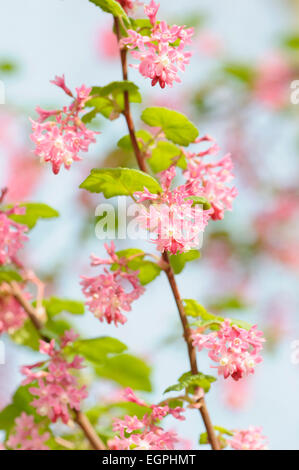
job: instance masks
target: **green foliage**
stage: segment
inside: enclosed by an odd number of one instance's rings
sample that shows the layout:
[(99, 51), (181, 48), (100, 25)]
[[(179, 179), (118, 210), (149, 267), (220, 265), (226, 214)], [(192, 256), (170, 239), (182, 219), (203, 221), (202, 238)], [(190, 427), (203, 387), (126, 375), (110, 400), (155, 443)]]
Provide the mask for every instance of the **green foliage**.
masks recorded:
[(165, 134), (166, 138), (176, 144), (187, 146), (195, 140), (198, 136), (198, 131), (192, 122), (189, 121), (186, 116), (178, 112), (162, 107), (151, 107), (144, 110), (140, 118), (147, 124), (152, 127), (157, 127), (162, 129)]
[[(134, 256), (134, 258), (127, 262), (128, 267), (134, 271), (138, 271), (139, 272), (138, 276), (141, 284), (145, 285), (149, 283), (155, 279), (161, 272), (161, 268), (159, 267), (157, 263), (144, 259), (145, 254), (142, 250), (136, 249), (130, 249), (122, 250), (115, 253), (120, 257), (129, 258)], [(112, 269), (115, 269), (119, 266), (115, 264), (112, 267)], [(135, 256), (139, 254), (141, 256)]]
[(11, 219), (20, 224), (27, 225), (28, 228), (31, 229), (35, 226), (37, 222), (41, 217), (46, 219), (51, 218), (58, 217), (59, 215), (58, 211), (57, 211), (46, 204), (42, 203), (24, 203), (19, 205), (21, 207), (25, 207), (27, 212), (23, 215), (13, 214), (9, 216)]
[(170, 167), (174, 163), (180, 160), (182, 153), (181, 149), (175, 145), (169, 142), (163, 141), (159, 141), (156, 146), (152, 151), (151, 156), (148, 161), (153, 172), (158, 173), (165, 170)]
[(40, 421), (44, 418), (36, 414), (36, 409), (30, 404), (33, 400), (33, 397), (28, 389), (32, 386), (31, 384), (24, 386), (20, 386), (16, 391), (12, 399), (12, 403), (3, 409), (0, 413), (0, 430), (5, 431), (6, 435), (10, 433), (10, 432), (14, 426), (15, 419), (23, 412), (25, 412), (30, 415), (34, 416), (36, 421)]
[(245, 309), (246, 305), (242, 299), (243, 298), (241, 298), (237, 296), (225, 296), (223, 297), (218, 299), (210, 304), (210, 308), (213, 310), (221, 311), (226, 310), (238, 310)]
[(150, 378), (151, 369), (144, 361), (134, 356), (127, 354), (122, 354), (107, 359), (103, 365), (96, 368), (97, 374), (101, 377), (114, 381), (124, 387), (130, 387), (136, 390), (141, 390), (149, 392), (152, 390)]
[(4, 74), (11, 74), (17, 71), (18, 67), (17, 64), (9, 60), (1, 60), (0, 63), (0, 72)]
[(11, 339), (17, 344), (19, 345), (26, 346), (36, 351), (40, 350), (39, 349), (39, 341), (40, 337), (38, 333), (30, 320), (26, 320), (21, 328), (20, 328), (13, 333), (10, 334)]
[(43, 304), (46, 309), (48, 316), (52, 317), (63, 312), (67, 312), (76, 315), (80, 315), (84, 314), (84, 304), (83, 302), (66, 299), (63, 299), (55, 297), (51, 297), (51, 298), (43, 300)]
[(110, 337), (99, 337), (97, 338), (88, 339), (82, 340), (77, 340), (70, 345), (66, 348), (66, 352), (70, 352), (81, 355), (87, 360), (92, 362), (98, 365), (104, 362), (113, 354), (119, 354), (123, 352), (127, 349), (126, 345), (120, 341), (114, 338)]
[(145, 187), (152, 193), (160, 193), (162, 190), (159, 184), (154, 178), (139, 170), (124, 168), (106, 168), (104, 169), (92, 169), (90, 174), (79, 187), (92, 192), (103, 193), (106, 198), (123, 195), (128, 196), (137, 191), (143, 191)]
[(127, 15), (121, 5), (115, 0), (88, 0), (92, 3), (99, 7), (105, 12), (110, 13), (114, 16), (116, 17), (120, 17), (124, 20), (127, 25), (131, 23)]
[(194, 375), (190, 372), (186, 372), (178, 379), (178, 383), (167, 388), (163, 393), (167, 393), (173, 391), (178, 391), (185, 390), (188, 392), (193, 393), (197, 386), (203, 388), (206, 393), (210, 390), (211, 383), (215, 382), (216, 378), (212, 376), (201, 373)]
[(116, 81), (102, 87), (93, 87), (91, 93), (92, 97), (84, 106), (93, 108), (92, 111), (87, 114), (83, 117), (83, 122), (89, 122), (99, 113), (109, 119), (116, 119), (124, 109), (124, 92), (127, 91), (129, 95), (130, 102), (136, 103), (140, 103), (142, 100), (141, 96), (138, 90), (138, 86), (129, 81)]
[(284, 46), (295, 51), (297, 51), (299, 48), (299, 35), (295, 34), (296, 35), (291, 35), (284, 37), (282, 42), (283, 46)]
[(198, 204), (202, 205), (203, 206), (203, 210), (207, 210), (211, 208), (211, 205), (207, 198), (206, 198), (203, 196), (192, 196), (187, 198), (188, 200), (192, 200), (193, 202), (192, 208), (193, 207)]
[(6, 282), (8, 283), (12, 281), (18, 281), (18, 282), (22, 281), (22, 277), (19, 274), (19, 273), (7, 267), (3, 266), (1, 266), (0, 269), (0, 285), (2, 282)]
[[(186, 315), (189, 316), (202, 319), (194, 324), (197, 326), (209, 326), (210, 329), (219, 329), (221, 325), (218, 323), (222, 323), (225, 319), (224, 317), (218, 316), (208, 312), (206, 309), (195, 300), (191, 299), (184, 299), (184, 307)], [(242, 320), (235, 319), (231, 319), (231, 325), (235, 325), (241, 328), (248, 330), (253, 326)]]
[[(140, 140), (147, 144), (149, 142), (153, 139), (152, 135), (147, 131), (142, 129), (136, 132), (136, 136), (138, 141), (139, 148), (142, 148), (142, 143), (141, 145)], [(118, 141), (117, 145), (124, 150), (129, 151), (133, 150), (130, 135), (127, 135), (123, 137)]]
[(187, 262), (189, 262), (199, 258), (201, 253), (197, 250), (191, 250), (187, 252), (175, 255), (170, 255), (170, 262), (175, 274), (178, 274), (182, 272)]
[(223, 70), (227, 75), (241, 82), (246, 85), (251, 86), (255, 78), (255, 72), (253, 68), (245, 64), (233, 62), (232, 63), (228, 63), (224, 65)]
[[(227, 445), (227, 443), (224, 437), (223, 438), (224, 435), (229, 436), (233, 436), (233, 432), (230, 431), (225, 428), (218, 426), (213, 426), (215, 431), (218, 431), (218, 440), (220, 441), (221, 447), (221, 448), (225, 448)], [(207, 432), (205, 432), (201, 434), (199, 440), (199, 444), (200, 444), (204, 445), (209, 443), (208, 436)]]

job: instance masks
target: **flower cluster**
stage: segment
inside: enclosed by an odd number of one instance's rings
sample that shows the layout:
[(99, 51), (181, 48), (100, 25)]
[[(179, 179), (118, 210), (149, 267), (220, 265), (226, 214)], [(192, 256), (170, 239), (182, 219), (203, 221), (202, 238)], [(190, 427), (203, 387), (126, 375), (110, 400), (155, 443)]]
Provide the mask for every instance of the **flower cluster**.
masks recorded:
[(121, 47), (126, 47), (131, 50), (132, 56), (140, 62), (139, 65), (132, 65), (132, 67), (137, 68), (142, 75), (151, 79), (153, 86), (159, 83), (162, 89), (167, 85), (172, 86), (174, 81), (179, 82), (181, 81), (178, 75), (179, 70), (184, 71), (185, 65), (189, 63), (191, 52), (184, 52), (185, 46), (190, 44), (193, 33), (193, 28), (186, 28), (183, 26), (168, 26), (165, 21), (157, 22), (156, 17), (159, 7), (153, 0), (151, 0), (150, 4), (144, 7), (145, 12), (149, 19), (152, 27), (150, 36), (144, 36), (133, 30), (128, 30), (128, 36), (121, 40)]
[(108, 442), (109, 448), (113, 450), (173, 450), (180, 441), (177, 435), (174, 431), (165, 431), (157, 424), (166, 416), (171, 415), (175, 418), (181, 420), (185, 419), (182, 415), (183, 409), (179, 407), (171, 408), (167, 405), (149, 405), (145, 402), (137, 398), (132, 390), (129, 388), (124, 391), (124, 399), (147, 408), (148, 412), (140, 419), (135, 416), (130, 416), (126, 415), (123, 419), (114, 419), (113, 430), (119, 433), (119, 437), (117, 436)]
[(105, 245), (109, 259), (101, 259), (91, 254), (92, 266), (104, 265), (111, 266), (113, 265), (118, 267), (113, 271), (109, 271), (104, 267), (104, 273), (91, 278), (83, 276), (81, 282), (83, 294), (88, 298), (86, 303), (93, 314), (101, 321), (106, 320), (108, 324), (114, 322), (117, 327), (118, 323), (123, 324), (127, 321), (126, 317), (121, 313), (122, 310), (127, 312), (131, 310), (131, 305), (133, 301), (138, 299), (145, 291), (138, 278), (138, 272), (132, 270), (128, 268), (128, 259), (120, 257), (115, 253), (115, 247), (112, 241), (111, 246)]
[(6, 444), (10, 449), (15, 450), (51, 450), (44, 444), (50, 437), (50, 433), (46, 432), (47, 433), (40, 434), (39, 428), (34, 422), (33, 416), (27, 415), (24, 411), (15, 421), (16, 426), (15, 430), (15, 434), (11, 434)]
[(82, 368), (83, 357), (77, 356), (69, 363), (63, 356), (63, 348), (75, 340), (77, 336), (72, 330), (65, 333), (61, 340), (61, 345), (60, 349), (56, 349), (54, 339), (49, 343), (40, 340), (40, 352), (49, 356), (49, 362), (42, 362), (29, 366), (22, 367), (22, 373), (28, 377), (23, 382), (24, 385), (37, 381), (37, 385), (29, 389), (30, 393), (36, 397), (31, 404), (36, 408), (38, 414), (42, 416), (48, 416), (51, 422), (55, 422), (60, 418), (66, 425), (70, 419), (70, 409), (79, 410), (81, 401), (87, 397), (86, 386), (79, 387), (77, 378), (70, 373), (71, 368), (77, 370)]
[(248, 331), (235, 325), (228, 319), (223, 321), (219, 330), (208, 334), (202, 334), (200, 328), (192, 333), (193, 345), (200, 351), (204, 348), (208, 349), (210, 358), (219, 364), (217, 367), (219, 375), (223, 375), (225, 379), (230, 376), (236, 381), (254, 372), (255, 366), (263, 360), (259, 353), (263, 346), (264, 339), (262, 332), (257, 330), (257, 325), (251, 327)]
[(62, 110), (54, 110), (50, 111), (44, 110), (38, 107), (36, 110), (40, 118), (36, 121), (31, 120), (33, 132), (30, 137), (36, 146), (35, 154), (40, 157), (42, 162), (51, 162), (54, 174), (58, 174), (62, 164), (68, 170), (73, 162), (81, 160), (78, 154), (81, 151), (87, 152), (90, 144), (95, 142), (95, 132), (87, 129), (79, 116), (90, 96), (91, 88), (87, 88), (84, 84), (80, 88), (76, 88), (76, 98), (73, 94), (70, 89), (66, 86), (64, 76), (60, 77), (56, 77), (52, 82), (63, 90), (69, 96), (73, 98), (71, 105), (63, 107)]
[(17, 253), (23, 246), (23, 242), (27, 240), (25, 233), (28, 230), (26, 226), (18, 223), (12, 220), (9, 216), (15, 214), (24, 214), (25, 208), (16, 207), (13, 208), (6, 211), (0, 211), (0, 266), (5, 264), (14, 263), (14, 262), (18, 263), (17, 257)]
[[(24, 322), (27, 317), (26, 313), (23, 308), (20, 304), (14, 297), (10, 295), (6, 295), (5, 292), (0, 297), (0, 334), (7, 332), (11, 334), (23, 326)], [(29, 295), (24, 293), (25, 297)], [(1, 287), (3, 290), (3, 283)]]
[(205, 150), (195, 153), (183, 151), (187, 162), (187, 170), (183, 173), (188, 181), (195, 181), (200, 182), (202, 195), (206, 197), (212, 206), (213, 210), (211, 216), (214, 220), (218, 220), (224, 218), (224, 210), (232, 210), (232, 203), (237, 194), (236, 188), (227, 185), (234, 177), (232, 172), (233, 164), (230, 155), (226, 155), (221, 159), (217, 161), (207, 161), (204, 157), (217, 154), (219, 150), (218, 146), (211, 137), (207, 135), (196, 140), (195, 143), (211, 142), (211, 146)]
[(235, 431), (232, 439), (227, 439), (227, 443), (228, 443), (230, 447), (236, 450), (267, 450), (268, 448), (267, 441), (266, 437), (262, 435), (262, 428), (250, 426), (248, 430)]

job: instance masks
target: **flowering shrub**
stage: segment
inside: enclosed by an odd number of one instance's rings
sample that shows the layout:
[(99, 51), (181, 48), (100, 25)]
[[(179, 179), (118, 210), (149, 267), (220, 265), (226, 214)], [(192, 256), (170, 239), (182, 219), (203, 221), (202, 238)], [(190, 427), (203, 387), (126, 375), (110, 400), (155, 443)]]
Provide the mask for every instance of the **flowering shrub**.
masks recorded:
[[(224, 219), (226, 211), (232, 210), (237, 191), (234, 183), (233, 164), (229, 154), (215, 161), (219, 148), (209, 135), (200, 137), (196, 126), (183, 114), (167, 108), (155, 106), (144, 109), (141, 115), (142, 128), (136, 131), (131, 111), (132, 104), (142, 102), (138, 86), (128, 80), (127, 53), (139, 62), (133, 65), (144, 78), (150, 78), (152, 86), (159, 84), (162, 89), (180, 82), (179, 71), (183, 72), (192, 54), (184, 49), (191, 44), (193, 29), (157, 20), (159, 5), (152, 0), (149, 4), (123, 0), (89, 0), (112, 16), (122, 70), (123, 80), (100, 86), (81, 86), (73, 93), (66, 85), (64, 75), (52, 81), (71, 99), (71, 105), (50, 111), (37, 107), (38, 120), (31, 120), (34, 151), (41, 161), (51, 163), (54, 175), (58, 174), (62, 166), (69, 170), (73, 162), (81, 160), (81, 152), (87, 152), (98, 133), (87, 126), (98, 114), (112, 121), (124, 117), (129, 132), (119, 140), (118, 147), (134, 155), (136, 168), (116, 167), (93, 168), (80, 186), (83, 191), (100, 194), (107, 199), (119, 196), (131, 198), (139, 209), (137, 221), (147, 233), (157, 252), (149, 253), (137, 248), (129, 248), (117, 251), (113, 242), (105, 245), (107, 259), (91, 254), (91, 266), (102, 270), (91, 278), (82, 274), (80, 283), (85, 302), (45, 295), (45, 284), (30, 270), (30, 260), (19, 253), (31, 230), (40, 219), (57, 217), (59, 212), (42, 203), (9, 204), (9, 190), (2, 190), (0, 214), (0, 334), (6, 333), (16, 342), (48, 357), (20, 369), (25, 378), (13, 396), (10, 404), (0, 412), (0, 427), (5, 420), (3, 449), (42, 450), (60, 448), (109, 450), (171, 450), (187, 447), (174, 430), (162, 427), (161, 421), (167, 417), (184, 420), (186, 408), (201, 415), (205, 429), (199, 441), (217, 451), (229, 445), (232, 449), (261, 450), (267, 447), (260, 428), (251, 427), (247, 430), (229, 430), (212, 424), (205, 396), (217, 378), (199, 370), (196, 355), (206, 348), (221, 380), (231, 378), (238, 382), (254, 372), (256, 365), (262, 361), (261, 353), (265, 339), (256, 326), (212, 314), (193, 299), (182, 299), (175, 276), (183, 270), (187, 262), (198, 259), (201, 237), (207, 226)], [(168, 387), (164, 393), (176, 392), (175, 396), (163, 400), (155, 406), (137, 397), (134, 390), (151, 392), (150, 369), (146, 361), (128, 353), (126, 345), (117, 339), (109, 336), (97, 336), (98, 322), (92, 338), (81, 338), (71, 327), (68, 315), (83, 315), (86, 307), (100, 321), (117, 326), (128, 321), (124, 312), (130, 312), (134, 301), (150, 293), (149, 283), (164, 273), (176, 304), (188, 353), (188, 370), (179, 377), (176, 384)], [(125, 388), (116, 401), (91, 405), (93, 397), (89, 386), (94, 377), (112, 381)], [(146, 18), (134, 18), (136, 7), (142, 7)], [(55, 422), (66, 426), (52, 426)]]

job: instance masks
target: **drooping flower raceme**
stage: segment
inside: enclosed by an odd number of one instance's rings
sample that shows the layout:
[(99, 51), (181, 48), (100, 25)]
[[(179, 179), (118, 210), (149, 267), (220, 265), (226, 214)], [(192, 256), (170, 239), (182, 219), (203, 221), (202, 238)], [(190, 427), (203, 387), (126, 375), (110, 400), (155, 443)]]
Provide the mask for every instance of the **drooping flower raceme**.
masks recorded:
[(211, 156), (218, 153), (219, 148), (210, 136), (205, 136), (196, 140), (195, 143), (212, 142), (211, 146), (204, 150), (196, 153), (188, 152), (183, 150), (187, 163), (187, 169), (184, 173), (185, 178), (189, 181), (195, 181), (200, 182), (202, 195), (206, 197), (212, 206), (213, 210), (211, 216), (214, 220), (218, 220), (224, 218), (224, 210), (232, 210), (232, 203), (237, 194), (237, 189), (233, 186), (227, 185), (234, 177), (232, 172), (233, 164), (230, 155), (226, 155), (221, 159), (217, 161), (208, 161), (205, 157)]
[(64, 76), (57, 77), (51, 82), (60, 87), (68, 96), (73, 98), (71, 105), (60, 110), (55, 110), (47, 111), (40, 108), (36, 109), (39, 115), (38, 121), (31, 120), (33, 132), (30, 137), (36, 146), (35, 154), (40, 157), (41, 161), (51, 163), (54, 174), (58, 174), (62, 164), (68, 170), (74, 161), (78, 161), (82, 158), (78, 155), (80, 151), (87, 152), (90, 144), (95, 142), (95, 138), (96, 132), (87, 129), (85, 125), (80, 118), (80, 113), (82, 113), (85, 104), (90, 97), (91, 88), (86, 88), (84, 84), (80, 88), (76, 88), (76, 98), (65, 83)]
[(235, 431), (233, 436), (231, 439), (227, 439), (227, 443), (228, 443), (230, 447), (236, 450), (268, 450), (268, 446), (267, 439), (262, 433), (262, 427), (256, 427), (250, 426), (247, 430), (243, 430)]
[(198, 248), (200, 244), (200, 236), (207, 224), (212, 210), (203, 210), (199, 204), (194, 206), (191, 197), (197, 194), (197, 184), (192, 182), (179, 186), (172, 190), (171, 185), (177, 169), (173, 166), (160, 174), (160, 178), (163, 194), (152, 194), (146, 189), (142, 192), (136, 192), (134, 195), (140, 204), (148, 200), (151, 203), (149, 208), (144, 205), (140, 208), (138, 219), (141, 225), (152, 233), (156, 237), (151, 240), (156, 244), (157, 249), (162, 252), (166, 250), (173, 254), (185, 252), (193, 248)]
[(151, 79), (153, 86), (159, 83), (162, 89), (167, 85), (172, 87), (174, 82), (180, 82), (181, 81), (178, 75), (179, 70), (184, 71), (185, 65), (189, 63), (191, 52), (184, 50), (186, 45), (190, 44), (193, 33), (193, 28), (186, 28), (183, 26), (168, 26), (165, 21), (157, 22), (156, 17), (159, 7), (159, 5), (152, 0), (148, 6), (145, 6), (145, 12), (149, 19), (152, 27), (150, 36), (143, 36), (139, 33), (133, 30), (127, 30), (128, 36), (122, 39), (120, 45), (122, 47), (126, 47), (131, 51), (131, 55), (139, 61), (139, 65), (132, 65), (132, 67), (137, 68), (143, 76)]
[(18, 264), (17, 253), (23, 246), (23, 242), (27, 240), (25, 233), (28, 229), (27, 226), (18, 223), (12, 220), (9, 216), (15, 214), (25, 214), (25, 208), (16, 207), (5, 211), (0, 211), (0, 266), (6, 264), (17, 262)]
[(117, 327), (118, 323), (123, 324), (128, 320), (122, 313), (122, 311), (130, 312), (132, 302), (140, 297), (145, 291), (138, 278), (138, 272), (132, 270), (127, 267), (128, 260), (117, 256), (113, 242), (111, 242), (111, 246), (105, 245), (109, 258), (105, 260), (92, 255), (92, 259), (91, 266), (97, 266), (102, 265), (110, 266), (114, 265), (118, 266), (116, 270), (110, 271), (105, 268), (103, 274), (90, 278), (83, 275), (81, 283), (83, 293), (87, 299), (86, 303), (93, 314), (101, 321), (106, 320), (108, 324), (114, 322)]
[(70, 413), (70, 409), (79, 410), (81, 401), (87, 397), (86, 386), (79, 387), (78, 380), (71, 372), (72, 369), (77, 370), (81, 369), (83, 358), (79, 356), (75, 356), (71, 362), (67, 361), (63, 355), (63, 349), (75, 340), (77, 336), (71, 331), (65, 333), (61, 340), (60, 350), (56, 348), (54, 339), (49, 343), (40, 340), (40, 352), (49, 356), (49, 360), (45, 362), (40, 362), (34, 365), (22, 367), (21, 371), (27, 377), (23, 382), (24, 385), (37, 381), (37, 385), (30, 388), (30, 393), (36, 397), (31, 404), (36, 408), (38, 414), (42, 416), (47, 416), (53, 423), (60, 419), (63, 423), (67, 424), (71, 418)]
[(34, 417), (26, 414), (24, 411), (15, 421), (16, 426), (15, 429), (15, 433), (10, 435), (9, 439), (6, 443), (7, 447), (13, 450), (50, 450), (48, 446), (44, 443), (51, 438), (48, 432), (41, 434), (38, 425), (34, 423)]
[(113, 450), (174, 450), (179, 444), (180, 440), (174, 431), (165, 431), (157, 424), (165, 417), (171, 415), (175, 418), (181, 420), (186, 419), (181, 415), (185, 410), (179, 407), (171, 408), (167, 405), (149, 405), (136, 397), (132, 389), (129, 388), (124, 391), (124, 399), (142, 406), (146, 407), (146, 412), (141, 420), (135, 416), (130, 416), (126, 415), (123, 419), (114, 419), (113, 430), (120, 434), (108, 442), (109, 448)]
[(205, 348), (209, 350), (208, 356), (219, 365), (214, 367), (217, 367), (219, 375), (223, 375), (224, 379), (230, 376), (235, 380), (238, 380), (254, 372), (255, 366), (263, 360), (259, 353), (263, 346), (264, 339), (262, 331), (258, 331), (256, 325), (252, 327), (248, 331), (235, 325), (227, 318), (222, 324), (218, 331), (207, 334), (202, 334), (200, 328), (192, 333), (193, 345), (200, 351)]

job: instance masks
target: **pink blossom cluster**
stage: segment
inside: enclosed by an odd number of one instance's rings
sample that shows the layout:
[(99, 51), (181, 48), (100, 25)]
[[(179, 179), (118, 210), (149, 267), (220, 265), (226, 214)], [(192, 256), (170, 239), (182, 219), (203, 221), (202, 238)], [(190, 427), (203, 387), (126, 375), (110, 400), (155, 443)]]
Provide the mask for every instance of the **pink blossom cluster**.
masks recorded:
[(132, 67), (137, 68), (143, 76), (151, 79), (153, 86), (159, 83), (162, 89), (166, 85), (173, 86), (173, 82), (180, 82), (178, 75), (179, 70), (184, 71), (185, 65), (189, 63), (191, 52), (184, 52), (185, 46), (191, 43), (191, 38), (193, 34), (193, 28), (186, 28), (183, 26), (168, 26), (165, 21), (157, 22), (156, 17), (159, 7), (153, 0), (151, 0), (150, 4), (144, 7), (145, 12), (149, 19), (152, 27), (150, 36), (143, 36), (139, 33), (131, 29), (127, 30), (128, 36), (121, 40), (121, 47), (126, 47), (131, 50), (131, 55), (140, 62), (139, 65), (132, 65)]
[(200, 243), (200, 236), (207, 224), (212, 210), (203, 210), (201, 206), (197, 205), (193, 206), (193, 202), (190, 198), (196, 194), (198, 188), (192, 182), (179, 186), (172, 190), (171, 185), (176, 173), (175, 165), (160, 174), (161, 185), (163, 190), (162, 194), (152, 194), (145, 188), (143, 192), (136, 192), (134, 195), (139, 203), (147, 201), (151, 202), (149, 208), (141, 204), (138, 220), (143, 227), (151, 232), (154, 236), (153, 241), (160, 252), (168, 251), (172, 254), (182, 253), (193, 248), (198, 248)]
[(81, 401), (87, 397), (86, 386), (79, 387), (78, 380), (70, 371), (73, 369), (78, 370), (82, 368), (83, 357), (75, 356), (73, 360), (69, 362), (63, 357), (63, 349), (77, 338), (76, 334), (71, 330), (64, 334), (61, 340), (60, 349), (56, 349), (55, 341), (53, 338), (50, 343), (40, 340), (40, 352), (49, 356), (49, 362), (42, 362), (29, 366), (22, 367), (21, 371), (27, 377), (23, 382), (24, 385), (37, 381), (37, 385), (29, 389), (30, 393), (36, 397), (31, 404), (36, 408), (38, 414), (42, 416), (48, 416), (52, 423), (60, 419), (63, 423), (67, 424), (71, 418), (70, 413), (70, 409), (79, 410)]
[(120, 4), (127, 14), (129, 14), (133, 12), (136, 6), (141, 5), (141, 3), (135, 0), (117, 0)]
[(182, 420), (186, 419), (182, 415), (184, 409), (179, 407), (171, 408), (167, 405), (149, 405), (142, 400), (138, 399), (131, 388), (127, 388), (124, 392), (124, 399), (145, 407), (150, 410), (140, 419), (135, 416), (130, 416), (126, 415), (123, 419), (114, 419), (113, 431), (120, 434), (108, 442), (109, 448), (113, 450), (173, 450), (180, 441), (177, 435), (174, 431), (164, 431), (158, 424), (163, 418), (170, 415), (177, 419)]
[(262, 433), (262, 427), (256, 427), (250, 426), (248, 430), (235, 431), (232, 439), (227, 439), (229, 446), (236, 450), (268, 450), (268, 446), (267, 439)]
[[(26, 313), (23, 308), (20, 304), (13, 296), (4, 294), (0, 296), (0, 334), (7, 332), (11, 334), (23, 326), (24, 322), (27, 317)], [(27, 297), (28, 296), (27, 292), (22, 294)]]
[(45, 442), (50, 439), (50, 433), (47, 432), (42, 434), (40, 432), (38, 425), (34, 423), (34, 419), (33, 416), (27, 415), (24, 411), (15, 421), (16, 426), (15, 430), (15, 434), (11, 434), (6, 444), (10, 449), (15, 450), (50, 450), (48, 446), (45, 445)]
[(106, 243), (105, 247), (110, 259), (101, 259), (91, 254), (91, 266), (105, 265), (109, 266), (116, 265), (117, 267), (114, 271), (110, 271), (104, 267), (104, 273), (90, 278), (83, 275), (81, 283), (83, 293), (87, 299), (86, 303), (93, 314), (101, 321), (106, 320), (108, 324), (113, 322), (117, 326), (118, 323), (123, 324), (128, 320), (122, 313), (122, 311), (129, 312), (133, 301), (137, 300), (145, 291), (138, 278), (138, 272), (132, 270), (128, 268), (128, 259), (119, 257), (115, 252), (115, 246), (112, 241), (110, 247)]
[(225, 379), (230, 376), (236, 381), (254, 372), (255, 366), (263, 360), (259, 353), (263, 347), (264, 338), (262, 332), (258, 330), (256, 324), (248, 330), (248, 331), (235, 325), (228, 319), (223, 321), (219, 330), (208, 334), (202, 334), (200, 328), (192, 333), (193, 345), (200, 351), (204, 348), (209, 350), (209, 357), (214, 361), (219, 364), (217, 367), (219, 375), (223, 375)]
[(25, 208), (21, 208), (16, 206), (6, 211), (0, 211), (0, 266), (5, 264), (14, 263), (14, 262), (18, 263), (17, 257), (17, 253), (23, 246), (23, 242), (27, 240), (25, 233), (28, 229), (27, 226), (18, 223), (12, 220), (9, 216), (13, 214), (25, 214)]
[(90, 99), (91, 88), (88, 88), (84, 85), (76, 89), (76, 98), (73, 94), (70, 89), (66, 86), (64, 76), (60, 77), (56, 77), (52, 82), (63, 90), (69, 96), (73, 98), (71, 105), (63, 107), (62, 110), (54, 110), (48, 111), (37, 107), (36, 110), (40, 116), (37, 121), (31, 120), (33, 132), (30, 137), (36, 146), (35, 154), (40, 157), (42, 162), (51, 162), (54, 175), (58, 174), (62, 164), (68, 170), (74, 161), (80, 161), (81, 157), (77, 154), (81, 151), (87, 152), (90, 144), (95, 142), (95, 132), (87, 129), (85, 125), (80, 118), (80, 114), (83, 110), (86, 102)]
[(233, 165), (230, 155), (226, 155), (221, 159), (217, 161), (208, 161), (205, 157), (211, 156), (217, 154), (220, 149), (210, 136), (207, 135), (196, 140), (195, 143), (211, 142), (211, 145), (205, 150), (195, 153), (183, 151), (187, 161), (187, 170), (183, 173), (188, 181), (196, 181), (200, 183), (201, 187), (200, 191), (202, 195), (206, 197), (212, 206), (213, 210), (211, 217), (215, 220), (223, 219), (225, 210), (231, 210), (233, 201), (237, 194), (237, 188), (231, 187), (227, 184), (235, 177), (232, 173)]

